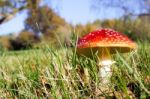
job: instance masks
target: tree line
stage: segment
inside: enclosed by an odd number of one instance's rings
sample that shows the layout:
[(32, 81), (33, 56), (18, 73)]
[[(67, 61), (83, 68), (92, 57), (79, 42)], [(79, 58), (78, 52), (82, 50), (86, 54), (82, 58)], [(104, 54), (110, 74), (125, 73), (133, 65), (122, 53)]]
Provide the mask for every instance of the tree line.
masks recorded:
[[(145, 11), (147, 11), (144, 15), (142, 11), (136, 18), (131, 17), (132, 14), (128, 14), (133, 12), (127, 7), (129, 6), (121, 5), (117, 5), (123, 0), (115, 0), (119, 2), (117, 3), (112, 3), (113, 5), (127, 9), (128, 13), (124, 14), (126, 16), (119, 19), (103, 20), (96, 20), (93, 22), (85, 24), (87, 25), (78, 24), (74, 26), (68, 23), (55, 12), (54, 11), (50, 6), (46, 5), (40, 6), (40, 4), (42, 0), (1, 0), (0, 3), (0, 24), (3, 24), (14, 18), (16, 14), (22, 11), (27, 10), (28, 17), (25, 21), (25, 29), (20, 32), (18, 36), (15, 36), (12, 34), (5, 36), (1, 36), (0, 39), (0, 44), (1, 50), (17, 50), (33, 48), (37, 48), (43, 46), (44, 43), (52, 45), (56, 47), (60, 47), (60, 45), (64, 45), (70, 47), (71, 47), (72, 43), (72, 38), (74, 34), (79, 36), (77, 37), (79, 37), (96, 29), (101, 28), (111, 28), (119, 31), (124, 33), (132, 38), (132, 39), (137, 40), (149, 40), (150, 38), (150, 24), (148, 21), (150, 20), (149, 7), (145, 6), (147, 10)], [(111, 3), (111, 1), (109, 2), (104, 2), (103, 1), (103, 5), (107, 5)], [(98, 2), (97, 4), (101, 4), (102, 2)], [(146, 0), (142, 1), (146, 3)], [(99, 9), (101, 8), (97, 8), (95, 9)], [(51, 2), (51, 0), (48, 1)]]

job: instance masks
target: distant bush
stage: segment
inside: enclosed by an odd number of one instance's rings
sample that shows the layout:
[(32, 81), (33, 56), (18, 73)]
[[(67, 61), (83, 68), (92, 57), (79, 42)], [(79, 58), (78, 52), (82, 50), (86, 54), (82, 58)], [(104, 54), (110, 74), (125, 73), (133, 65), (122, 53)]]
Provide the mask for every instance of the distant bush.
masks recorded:
[(79, 37), (92, 31), (99, 28), (110, 28), (121, 32), (125, 34), (131, 38), (131, 39), (136, 40), (146, 40), (150, 41), (150, 23), (145, 21), (142, 21), (144, 20), (140, 18), (132, 19), (128, 18), (130, 19), (125, 20), (121, 19), (117, 19), (107, 20), (101, 21), (97, 20), (94, 22), (89, 24), (89, 23), (85, 25), (77, 25), (75, 28), (77, 33)]
[(17, 38), (11, 40), (10, 42), (13, 47), (13, 50), (19, 50), (24, 49), (28, 49), (33, 47), (34, 43), (36, 43), (40, 41), (40, 38), (39, 37), (35, 35), (36, 34), (28, 31), (22, 31), (17, 37)]
[(138, 19), (132, 20), (134, 19), (129, 19), (125, 21), (121, 19), (117, 20), (109, 20), (103, 21), (102, 26), (103, 27), (112, 28), (116, 30), (124, 33), (130, 37), (131, 38), (135, 40), (150, 40), (150, 24), (146, 24), (141, 21), (143, 20), (136, 18)]
[(86, 34), (99, 28), (99, 23), (98, 25), (95, 21), (95, 25), (94, 23), (88, 23), (85, 25), (83, 25), (79, 24), (75, 26), (75, 32), (76, 32), (78, 36), (82, 36)]
[(0, 39), (0, 50), (2, 51), (7, 50), (11, 50), (12, 48), (12, 46), (10, 42), (11, 38), (8, 36), (1, 36)]
[(5, 49), (2, 43), (0, 43), (0, 52), (4, 51)]

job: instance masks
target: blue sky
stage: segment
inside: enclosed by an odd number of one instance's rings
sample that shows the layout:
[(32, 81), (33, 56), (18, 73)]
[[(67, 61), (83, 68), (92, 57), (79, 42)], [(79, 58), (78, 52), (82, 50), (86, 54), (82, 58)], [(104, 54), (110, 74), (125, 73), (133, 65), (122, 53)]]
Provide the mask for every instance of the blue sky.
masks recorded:
[[(92, 9), (91, 8), (91, 0), (59, 0), (52, 0), (52, 2), (49, 2), (49, 0), (44, 0), (47, 2), (43, 2), (43, 4), (45, 3), (51, 5), (51, 6), (55, 11), (56, 12), (68, 22), (73, 24), (77, 24), (80, 23), (84, 24), (88, 22), (91, 22), (97, 19), (115, 18), (119, 18), (122, 14), (121, 10), (117, 9), (112, 9), (112, 8), (107, 10), (103, 9), (100, 10), (100, 12), (95, 11)], [(0, 25), (0, 31), (1, 29), (0, 35), (3, 35), (15, 32), (15, 33), (19, 33), (20, 31), (24, 29), (24, 22), (27, 17), (26, 11), (23, 12), (19, 13), (18, 13), (14, 19), (2, 25)]]
[(27, 16), (26, 12), (28, 11), (23, 11), (23, 12), (16, 14), (16, 16), (11, 20), (1, 25), (0, 26), (0, 31), (1, 29), (0, 35), (6, 35), (12, 33), (16, 33), (16, 34), (22, 30), (24, 29), (24, 22), (27, 17)]
[[(83, 1), (79, 0), (62, 0), (61, 2), (58, 0), (54, 0), (56, 1), (52, 2), (52, 7), (54, 8), (58, 8), (58, 12), (61, 17), (65, 18), (67, 22), (74, 24), (76, 24), (80, 23), (84, 24), (88, 22), (91, 22), (97, 19), (119, 18), (122, 14), (121, 10), (117, 9), (113, 9), (113, 8), (105, 10), (104, 8), (102, 9), (98, 12), (99, 11), (93, 11), (97, 9), (92, 9), (91, 4), (92, 0), (81, 0)], [(119, 13), (116, 16), (116, 14), (118, 11)], [(57, 7), (58, 6), (60, 7)]]

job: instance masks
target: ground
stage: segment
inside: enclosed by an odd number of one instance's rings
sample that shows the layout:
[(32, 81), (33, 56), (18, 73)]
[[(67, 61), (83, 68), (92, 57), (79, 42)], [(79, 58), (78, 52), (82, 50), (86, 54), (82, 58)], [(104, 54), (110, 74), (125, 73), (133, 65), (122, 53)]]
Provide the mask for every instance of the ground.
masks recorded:
[(41, 97), (42, 98), (46, 97), (57, 98), (90, 98), (111, 97), (120, 98), (125, 97), (123, 98), (132, 97), (130, 98), (141, 97), (139, 98), (148, 97), (150, 94), (150, 54), (150, 50), (149, 43), (140, 43), (139, 41), (138, 46), (139, 44), (138, 50), (130, 53), (123, 54), (119, 53), (112, 56), (116, 63), (112, 66), (113, 74), (110, 80), (109, 89), (105, 91), (102, 89), (106, 86), (101, 85), (96, 60), (84, 57), (79, 57), (76, 53), (76, 47), (71, 48), (63, 47), (58, 49), (47, 46), (42, 48), (29, 50), (19, 51), (5, 51), (0, 53), (0, 95), (1, 98), (11, 98), (9, 97), (18, 98), (37, 98)]

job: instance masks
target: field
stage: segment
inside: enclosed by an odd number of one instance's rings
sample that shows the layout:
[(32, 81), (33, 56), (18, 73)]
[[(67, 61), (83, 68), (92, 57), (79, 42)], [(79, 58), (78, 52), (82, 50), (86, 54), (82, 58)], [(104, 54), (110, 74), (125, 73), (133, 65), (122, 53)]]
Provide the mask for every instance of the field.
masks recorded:
[(146, 42), (138, 42), (138, 50), (134, 52), (121, 54), (122, 53), (118, 53), (112, 56), (116, 63), (112, 67), (113, 73), (111, 79), (111, 83), (107, 86), (109, 86), (109, 91), (102, 91), (105, 86), (101, 85), (101, 84), (97, 67), (98, 67), (96, 61), (92, 59), (84, 57), (78, 57), (76, 53), (76, 47), (71, 48), (63, 47), (56, 49), (49, 46), (46, 46), (42, 48), (30, 50), (6, 52), (8, 51), (0, 52), (0, 98), (44, 98), (73, 99), (80, 98), (84, 99), (108, 97), (121, 98), (121, 97), (128, 98), (133, 98), (137, 97), (142, 98), (148, 98), (150, 94), (150, 52), (150, 45)]

